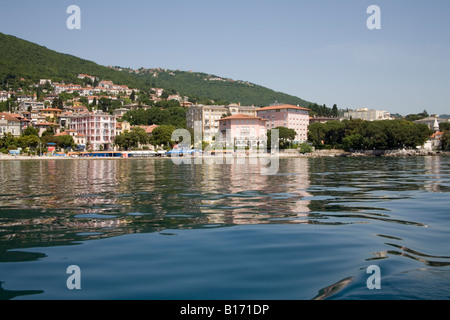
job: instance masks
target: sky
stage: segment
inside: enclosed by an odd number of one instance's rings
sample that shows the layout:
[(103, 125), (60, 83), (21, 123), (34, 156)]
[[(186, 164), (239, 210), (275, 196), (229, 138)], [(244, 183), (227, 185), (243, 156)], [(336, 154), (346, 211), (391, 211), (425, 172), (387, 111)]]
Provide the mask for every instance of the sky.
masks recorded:
[[(123, 1), (109, 0), (15, 0), (2, 3), (0, 14), (0, 32), (33, 42), (53, 50), (93, 61), (99, 64), (136, 68), (163, 68), (186, 71), (191, 70), (254, 83), (316, 103), (352, 109), (364, 107), (402, 114), (420, 113), (424, 110), (431, 114), (450, 114), (450, 1), (446, 0), (307, 0), (133, 0)], [(71, 15), (66, 12), (69, 5), (77, 5), (80, 9), (81, 29), (68, 29), (67, 22)], [(371, 30), (366, 26), (373, 13), (366, 13), (371, 4), (380, 7), (380, 29)]]

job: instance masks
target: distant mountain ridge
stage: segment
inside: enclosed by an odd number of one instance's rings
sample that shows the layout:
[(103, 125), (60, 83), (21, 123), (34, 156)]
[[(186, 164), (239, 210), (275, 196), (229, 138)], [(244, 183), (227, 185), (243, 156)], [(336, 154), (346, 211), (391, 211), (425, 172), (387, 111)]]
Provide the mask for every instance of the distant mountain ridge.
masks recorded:
[(133, 70), (128, 68), (102, 66), (96, 63), (67, 54), (59, 53), (39, 45), (13, 36), (0, 33), (0, 85), (12, 78), (21, 78), (30, 79), (37, 82), (41, 79), (50, 79), (57, 82), (77, 82), (77, 74), (87, 74), (112, 81), (116, 84), (120, 84), (145, 91), (149, 91), (151, 87), (156, 87), (174, 90), (185, 96), (218, 101), (226, 101), (230, 103), (239, 103), (246, 105), (266, 106), (278, 102), (306, 107), (311, 103), (298, 97), (269, 89), (246, 81), (229, 79), (213, 75), (189, 71), (170, 70), (157, 68)]

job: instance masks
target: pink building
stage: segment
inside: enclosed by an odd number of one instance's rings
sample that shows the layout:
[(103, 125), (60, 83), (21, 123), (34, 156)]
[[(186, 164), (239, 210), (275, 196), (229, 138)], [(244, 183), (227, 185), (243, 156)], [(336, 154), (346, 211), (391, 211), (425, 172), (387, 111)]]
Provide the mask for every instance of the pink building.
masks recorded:
[(290, 129), (294, 129), (297, 133), (296, 139), (295, 140), (299, 142), (306, 142), (309, 123), (309, 109), (297, 106), (291, 105), (276, 105), (274, 106), (265, 107), (257, 110), (257, 115), (263, 119), (267, 120), (267, 125), (266, 129), (269, 130), (273, 129), (277, 127), (285, 127)]
[(235, 147), (257, 147), (260, 142), (266, 145), (267, 139), (267, 133), (266, 124), (267, 120), (257, 117), (241, 114), (237, 114), (225, 118), (219, 119), (219, 132), (221, 132), (223, 140), (227, 142), (227, 146), (233, 142)]
[(75, 115), (71, 118), (70, 129), (78, 132), (78, 134), (83, 134), (86, 138), (86, 143), (90, 145), (88, 148), (96, 151), (109, 151), (114, 150), (114, 141), (116, 134), (116, 117), (105, 113), (83, 113)]

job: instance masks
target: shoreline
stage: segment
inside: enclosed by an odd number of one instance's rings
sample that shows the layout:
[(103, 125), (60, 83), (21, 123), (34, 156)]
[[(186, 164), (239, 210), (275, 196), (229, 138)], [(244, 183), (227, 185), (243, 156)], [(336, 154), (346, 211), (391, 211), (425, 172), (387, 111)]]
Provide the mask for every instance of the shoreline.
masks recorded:
[[(307, 154), (300, 154), (297, 152), (282, 152), (277, 155), (267, 154), (260, 154), (256, 153), (254, 157), (259, 158), (271, 158), (275, 157), (282, 158), (320, 158), (335, 157), (340, 158), (371, 157), (413, 157), (436, 156), (450, 156), (450, 151), (435, 151), (413, 150), (379, 150), (359, 152), (349, 152), (342, 150), (320, 150)], [(196, 158), (194, 157), (176, 157), (172, 158), (167, 156), (163, 157), (133, 157), (129, 158), (119, 157), (73, 157), (51, 156), (22, 156), (6, 155), (2, 154), (0, 157), (0, 161), (49, 160), (128, 160), (145, 159), (162, 160), (179, 159)], [(241, 155), (239, 156), (233, 156), (233, 158), (252, 158), (252, 155)], [(219, 157), (207, 155), (209, 156), (202, 156), (199, 158), (205, 158), (214, 159)]]

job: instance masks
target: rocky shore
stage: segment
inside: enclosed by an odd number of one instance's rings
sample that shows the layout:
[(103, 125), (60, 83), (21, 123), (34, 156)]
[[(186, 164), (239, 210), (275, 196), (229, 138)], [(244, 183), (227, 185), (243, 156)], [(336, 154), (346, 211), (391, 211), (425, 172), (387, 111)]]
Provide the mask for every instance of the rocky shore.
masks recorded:
[(408, 150), (404, 149), (400, 150), (357, 150), (352, 152), (348, 152), (344, 150), (336, 150), (318, 150), (310, 154), (304, 156), (317, 157), (374, 157), (372, 156), (381, 157), (399, 157), (422, 156), (443, 156), (450, 155), (450, 151), (431, 151), (420, 149), (412, 150), (414, 149)]

